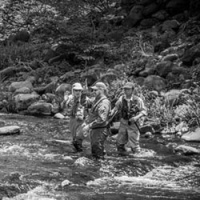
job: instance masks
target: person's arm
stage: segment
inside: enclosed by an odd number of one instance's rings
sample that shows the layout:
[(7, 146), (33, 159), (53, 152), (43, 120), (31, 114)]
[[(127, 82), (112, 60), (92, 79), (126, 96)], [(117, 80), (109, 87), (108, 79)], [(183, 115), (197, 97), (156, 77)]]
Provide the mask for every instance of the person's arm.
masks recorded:
[(111, 116), (118, 112), (121, 108), (122, 102), (122, 95), (117, 101), (115, 104), (115, 106), (111, 111), (111, 115), (110, 113)]
[(66, 114), (64, 115), (70, 116), (72, 113), (73, 96), (71, 94), (65, 102), (63, 106), (63, 112)]
[(138, 100), (139, 111), (140, 110), (139, 114), (142, 118), (142, 116), (147, 116), (147, 109), (145, 105), (144, 106), (144, 101), (140, 98), (138, 97), (139, 102)]
[(64, 109), (66, 105), (66, 104), (68, 101), (71, 95), (68, 93), (68, 91), (64, 93), (64, 97), (62, 102), (61, 103), (61, 109)]

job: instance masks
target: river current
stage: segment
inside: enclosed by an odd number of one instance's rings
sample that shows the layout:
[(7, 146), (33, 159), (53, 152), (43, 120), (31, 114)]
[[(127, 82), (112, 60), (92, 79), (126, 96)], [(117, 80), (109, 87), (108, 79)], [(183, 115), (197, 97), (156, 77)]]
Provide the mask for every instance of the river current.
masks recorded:
[[(42, 118), (38, 117), (6, 114), (8, 115), (0, 115), (0, 127), (5, 126), (16, 125), (20, 127), (20, 134), (4, 136), (0, 136), (0, 199), (7, 200), (110, 200), (145, 200), (149, 199), (154, 200), (171, 199), (176, 200), (185, 199), (190, 200), (200, 199), (200, 165), (199, 156), (185, 156), (180, 154), (176, 154), (170, 146), (184, 142), (172, 135), (166, 139), (160, 135), (156, 135), (150, 138), (141, 137), (141, 142), (142, 152), (132, 157), (119, 157), (116, 151), (114, 139), (106, 141), (106, 150), (107, 154), (104, 161), (97, 162), (90, 159), (90, 149), (89, 140), (84, 141), (84, 152), (81, 154), (74, 153), (70, 143), (71, 137), (68, 128), (68, 121), (49, 117)], [(200, 144), (190, 143), (199, 149)]]

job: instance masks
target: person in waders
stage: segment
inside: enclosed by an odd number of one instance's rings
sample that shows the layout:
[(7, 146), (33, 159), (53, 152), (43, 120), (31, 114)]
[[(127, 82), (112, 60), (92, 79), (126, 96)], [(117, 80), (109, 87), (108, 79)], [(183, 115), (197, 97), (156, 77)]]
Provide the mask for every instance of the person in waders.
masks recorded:
[(107, 122), (111, 108), (111, 104), (109, 100), (106, 95), (107, 91), (107, 89), (106, 85), (102, 82), (98, 82), (93, 86), (91, 88), (95, 94), (95, 98), (92, 104), (90, 111), (86, 120), (86, 124), (83, 129), (84, 132), (90, 131), (91, 149), (92, 157), (95, 159), (104, 159), (104, 153), (105, 155), (104, 148), (104, 143), (108, 135), (108, 131)]
[(124, 85), (123, 90), (124, 88), (124, 94), (119, 98), (111, 112), (111, 114), (118, 112), (120, 112), (120, 118), (121, 116), (119, 130), (117, 138), (117, 149), (119, 153), (119, 155), (127, 155), (126, 149), (125, 147), (126, 145), (131, 149), (133, 153), (137, 153), (140, 152), (140, 147), (139, 143), (140, 137), (140, 132), (137, 123), (140, 118), (147, 115), (147, 110), (142, 99), (139, 97), (133, 94), (134, 90), (134, 85), (132, 82), (128, 82)]
[(82, 142), (84, 138), (83, 132), (81, 131), (82, 129), (82, 125), (83, 125), (86, 114), (87, 106), (89, 104), (90, 100), (87, 96), (83, 94), (83, 88), (81, 84), (79, 83), (74, 83), (72, 86), (72, 94), (68, 96), (68, 98), (65, 104), (65, 110), (70, 118), (69, 125), (69, 129), (71, 133), (72, 137), (72, 143), (74, 147), (76, 152), (81, 152), (83, 151)]

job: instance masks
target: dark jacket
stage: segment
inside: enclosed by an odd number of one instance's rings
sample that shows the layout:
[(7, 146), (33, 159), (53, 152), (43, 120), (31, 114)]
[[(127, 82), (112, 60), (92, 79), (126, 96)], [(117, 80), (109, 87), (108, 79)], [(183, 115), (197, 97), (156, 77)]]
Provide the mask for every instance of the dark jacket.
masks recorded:
[(90, 126), (91, 129), (99, 128), (103, 128), (107, 126), (107, 122), (111, 107), (111, 104), (107, 97), (103, 95), (104, 96), (102, 96), (94, 101), (89, 113), (88, 117), (86, 121)]
[(147, 115), (147, 110), (142, 99), (141, 98), (134, 95), (133, 94), (130, 100), (129, 99), (130, 103), (128, 103), (128, 101), (125, 97), (124, 95), (119, 98), (120, 99), (116, 102), (115, 106), (115, 110), (116, 108), (120, 113), (122, 118), (126, 120), (128, 120), (133, 117), (141, 113), (144, 115)]

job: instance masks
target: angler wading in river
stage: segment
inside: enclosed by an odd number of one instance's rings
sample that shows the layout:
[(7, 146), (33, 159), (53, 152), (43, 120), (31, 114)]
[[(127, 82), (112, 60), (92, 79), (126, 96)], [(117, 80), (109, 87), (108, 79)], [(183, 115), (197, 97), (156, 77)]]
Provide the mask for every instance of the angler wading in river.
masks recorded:
[(65, 108), (64, 108), (70, 118), (69, 127), (69, 129), (72, 135), (73, 140), (72, 143), (75, 148), (76, 151), (79, 152), (83, 151), (82, 146), (82, 142), (84, 138), (83, 131), (82, 133), (82, 128), (89, 104), (91, 104), (90, 100), (87, 96), (82, 93), (83, 92), (83, 88), (81, 84), (79, 83), (74, 83), (72, 87), (72, 94), (70, 95), (65, 103)]
[(92, 154), (93, 158), (98, 159), (104, 159), (104, 143), (108, 135), (108, 129), (107, 122), (111, 107), (111, 104), (109, 100), (106, 95), (107, 91), (107, 89), (106, 85), (102, 82), (98, 82), (92, 87), (91, 87), (93, 91), (95, 94), (95, 99), (89, 112), (86, 120), (86, 124), (83, 128), (84, 133), (85, 132), (90, 131), (91, 147)]
[(119, 155), (127, 155), (125, 146), (126, 146), (130, 147), (133, 153), (138, 153), (140, 150), (139, 139), (140, 141), (140, 132), (137, 123), (140, 118), (147, 115), (147, 110), (142, 99), (139, 97), (133, 94), (134, 90), (134, 85), (132, 82), (128, 82), (123, 86), (124, 91), (124, 95), (121, 96), (116, 103), (115, 106), (111, 112), (112, 115), (116, 113), (116, 112), (120, 112), (121, 119), (120, 121), (120, 125), (117, 140), (117, 149), (119, 153)]

